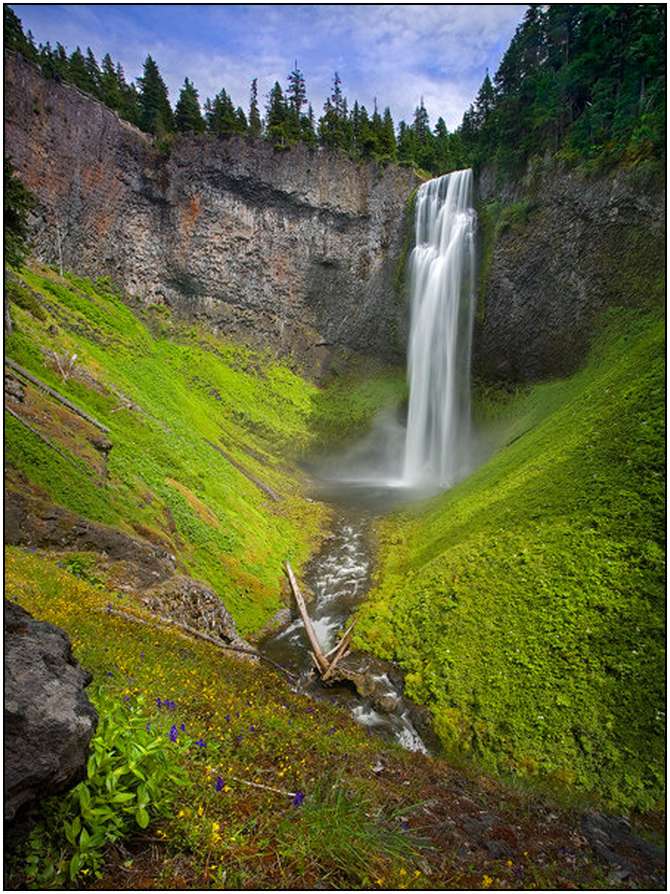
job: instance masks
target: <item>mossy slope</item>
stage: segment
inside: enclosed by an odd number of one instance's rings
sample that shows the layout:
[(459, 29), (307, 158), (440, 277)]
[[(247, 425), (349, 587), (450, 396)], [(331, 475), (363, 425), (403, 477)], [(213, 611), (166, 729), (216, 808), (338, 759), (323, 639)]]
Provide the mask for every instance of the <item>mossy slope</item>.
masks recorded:
[[(64, 278), (44, 267), (32, 267), (13, 277), (9, 287), (14, 330), (6, 344), (6, 354), (109, 427), (113, 446), (103, 472), (80, 442), (46, 413), (39, 427), (66, 456), (49, 448), (15, 418), (6, 414), (7, 456), (10, 486), (24, 487), (26, 481), (42, 490), (52, 501), (83, 515), (167, 546), (185, 572), (210, 584), (224, 601), (244, 634), (259, 628), (280, 606), (283, 562), (288, 559), (300, 567), (314, 547), (324, 515), (322, 507), (305, 499), (305, 483), (294, 459), (323, 431), (361, 426), (390, 395), (382, 374), (377, 388), (349, 381), (350, 406), (324, 412), (328, 404), (321, 390), (271, 356), (234, 345), (197, 326), (176, 322), (165, 307), (134, 313), (105, 280), (94, 282), (67, 273)], [(71, 377), (62, 379), (52, 354), (77, 357)], [(278, 493), (282, 499), (273, 503), (240, 468)], [(211, 445), (222, 448), (234, 464)]]
[(601, 795), (611, 807), (651, 809), (662, 799), (664, 739), (663, 651), (664, 639), (664, 328), (654, 316), (625, 311), (613, 313), (585, 368), (569, 379), (541, 384), (506, 401), (499, 425), (507, 445), (465, 482), (427, 505), (388, 519), (380, 525), (381, 559), (377, 586), (359, 612), (358, 644), (400, 662), (406, 670), (409, 695), (432, 707), (437, 729), (446, 747), (465, 752), (498, 771), (547, 777), (554, 783)]

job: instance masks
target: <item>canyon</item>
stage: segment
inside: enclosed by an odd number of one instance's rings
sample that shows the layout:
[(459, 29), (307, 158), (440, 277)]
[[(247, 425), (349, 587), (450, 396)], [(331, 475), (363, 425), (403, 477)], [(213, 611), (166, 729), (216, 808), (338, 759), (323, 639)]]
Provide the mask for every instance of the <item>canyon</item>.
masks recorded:
[[(360, 361), (403, 364), (409, 327), (404, 260), (412, 246), (413, 195), (421, 180), (413, 170), (394, 165), (358, 164), (340, 153), (297, 146), (280, 152), (268, 142), (250, 139), (176, 136), (170, 145), (160, 145), (77, 88), (45, 79), (34, 64), (7, 52), (5, 68), (5, 149), (23, 180), (39, 199), (32, 221), (33, 246), (37, 259), (91, 276), (107, 275), (132, 299), (143, 305), (166, 304), (180, 317), (202, 321), (215, 332), (269, 348), (317, 379)], [(523, 382), (573, 372), (586, 352), (597, 315), (607, 306), (647, 306), (663, 295), (664, 193), (654, 174), (643, 171), (585, 174), (545, 158), (515, 180), (500, 177), (493, 165), (475, 173), (475, 195), (480, 221), (479, 295), (473, 346), (476, 376)]]

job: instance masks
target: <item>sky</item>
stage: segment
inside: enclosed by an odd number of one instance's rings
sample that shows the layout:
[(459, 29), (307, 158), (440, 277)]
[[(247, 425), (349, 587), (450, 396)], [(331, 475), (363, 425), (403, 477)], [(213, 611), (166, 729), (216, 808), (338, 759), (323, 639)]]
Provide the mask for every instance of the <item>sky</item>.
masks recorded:
[(356, 98), (371, 111), (376, 96), (381, 111), (388, 104), (396, 122), (409, 119), (422, 96), (433, 125), (441, 114), (450, 130), (456, 128), (488, 70), (493, 74), (525, 10), (525, 5), (280, 5), (50, 4), (43, 5), (11, 4), (26, 30), (31, 29), (37, 43), (61, 41), (70, 53), (78, 44), (84, 50), (90, 46), (99, 62), (106, 51), (123, 65), (128, 81), (141, 74), (143, 60), (149, 52), (157, 62), (174, 104), (187, 75), (197, 87), (202, 102), (224, 87), (237, 104), (248, 110), (249, 84), (257, 76), (262, 107), (275, 79), (284, 87), (295, 60), (305, 76), (308, 97), (318, 119), (326, 97), (331, 91), (333, 72), (338, 71), (350, 106)]

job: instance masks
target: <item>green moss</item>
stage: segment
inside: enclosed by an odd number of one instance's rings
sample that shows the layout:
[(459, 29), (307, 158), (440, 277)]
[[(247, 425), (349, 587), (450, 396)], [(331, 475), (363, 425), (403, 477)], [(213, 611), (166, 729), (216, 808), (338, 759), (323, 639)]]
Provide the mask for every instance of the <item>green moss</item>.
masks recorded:
[(381, 409), (397, 405), (407, 398), (407, 387), (405, 371), (393, 367), (373, 374), (350, 375), (335, 379), (312, 396), (312, 410), (310, 418), (310, 427), (316, 447), (334, 446), (365, 433)]
[[(106, 282), (95, 282), (69, 274), (63, 279), (43, 268), (24, 272), (24, 284), (44, 299), (44, 320), (17, 307), (16, 330), (7, 341), (7, 354), (108, 426), (113, 444), (104, 481), (79, 458), (64, 459), (13, 418), (7, 418), (7, 458), (9, 466), (43, 489), (53, 501), (87, 517), (133, 531), (150, 529), (168, 543), (186, 572), (209, 583), (225, 601), (244, 633), (261, 626), (280, 606), (281, 566), (287, 558), (299, 565), (308, 558), (320, 529), (321, 509), (301, 498), (301, 480), (297, 467), (279, 469), (286, 453), (296, 454), (310, 445), (315, 387), (266, 355), (219, 340), (202, 329), (163, 318), (161, 333), (153, 333)], [(76, 368), (87, 374), (64, 381), (46, 362), (50, 350), (78, 354)], [(266, 495), (207, 442), (220, 444), (245, 469), (280, 493), (282, 502), (269, 505)], [(58, 324), (55, 337), (48, 329), (54, 323)]]
[(502, 449), (466, 481), (430, 503), (382, 523), (379, 584), (359, 613), (358, 644), (399, 661), (406, 670), (409, 695), (430, 705), (444, 746), (467, 754), (496, 771), (532, 775), (599, 795), (613, 809), (651, 809), (661, 800), (664, 757), (663, 679), (664, 531), (664, 326), (655, 316), (624, 310), (610, 313), (606, 330), (595, 346), (587, 366), (570, 379), (546, 383), (513, 394), (487, 393), (479, 416), (496, 422)]

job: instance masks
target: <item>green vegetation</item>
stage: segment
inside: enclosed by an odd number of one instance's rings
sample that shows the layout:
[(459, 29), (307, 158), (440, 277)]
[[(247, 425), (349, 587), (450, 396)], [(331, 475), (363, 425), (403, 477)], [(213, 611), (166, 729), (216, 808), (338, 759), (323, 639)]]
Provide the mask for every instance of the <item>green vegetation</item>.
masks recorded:
[[(69, 435), (55, 419), (43, 432), (65, 455), (58, 454), (12, 416), (6, 415), (6, 454), (10, 486), (22, 489), (26, 479), (54, 502), (91, 519), (113, 525), (167, 547), (185, 573), (210, 584), (226, 604), (244, 634), (260, 628), (281, 605), (282, 563), (287, 559), (299, 565), (308, 558), (319, 535), (324, 509), (302, 497), (304, 486), (297, 468), (285, 465), (321, 437), (361, 430), (383, 402), (391, 401), (402, 387), (400, 376), (381, 375), (369, 382), (335, 382), (332, 403), (321, 390), (270, 357), (226, 342), (197, 327), (175, 322), (165, 309), (150, 309), (138, 318), (103, 279), (96, 283), (70, 274), (63, 278), (42, 267), (15, 274), (8, 292), (15, 329), (5, 342), (8, 355), (110, 428), (111, 451), (104, 471), (85, 450), (89, 433), (85, 422)], [(280, 503), (269, 503), (266, 495), (210, 445), (219, 445), (244, 469), (280, 494)], [(54, 359), (76, 355), (71, 376), (64, 380)]]
[[(44, 818), (32, 829), (27, 842), (26, 879), (34, 887), (67, 887), (67, 883), (97, 877), (107, 845), (126, 837), (134, 830), (146, 828), (152, 819), (168, 815), (178, 787), (185, 784), (187, 778), (171, 752), (176, 750), (168, 737), (158, 731), (151, 732), (151, 725), (144, 714), (144, 698), (140, 696), (132, 702), (119, 702), (108, 689), (100, 689), (90, 694), (100, 716), (98, 726), (90, 746), (86, 778), (64, 796), (54, 796), (42, 805)], [(183, 751), (193, 744), (185, 735), (177, 746)]]
[[(342, 711), (294, 694), (274, 674), (164, 627), (148, 627), (132, 621), (132, 616), (149, 621), (151, 616), (124, 597), (121, 603), (131, 617), (127, 619), (106, 613), (110, 595), (118, 605), (121, 595), (94, 586), (55, 564), (56, 556), (9, 548), (6, 554), (6, 595), (30, 612), (65, 629), (72, 639), (75, 656), (94, 676), (91, 694), (101, 717), (84, 781), (67, 795), (45, 803), (39, 825), (13, 858), (13, 877), (38, 888), (90, 883), (102, 875), (114, 852), (105, 847), (151, 825), (151, 844), (160, 850), (154, 864), (140, 870), (159, 887), (293, 888), (322, 886), (371, 888), (379, 877), (393, 886), (425, 887), (425, 866), (419, 836), (406, 825), (420, 823), (416, 790), (379, 780), (374, 771), (381, 750), (392, 773), (405, 772), (410, 756), (369, 736)], [(125, 851), (121, 874), (126, 885), (133, 865), (132, 852)], [(121, 887), (107, 876), (106, 889)]]
[(481, 415), (496, 425), (503, 448), (468, 479), (443, 496), (381, 523), (379, 583), (359, 612), (357, 644), (401, 663), (407, 672), (408, 695), (431, 707), (438, 733), (449, 752), (470, 754), (476, 762), (496, 771), (537, 778), (601, 797), (610, 808), (652, 810), (663, 798), (665, 728), (663, 683), (664, 529), (664, 326), (654, 315), (621, 310), (611, 314), (585, 368), (569, 379), (545, 383), (503, 398), (487, 391)]
[(5, 263), (15, 267), (21, 266), (28, 251), (27, 239), (28, 235), (27, 218), (35, 203), (35, 198), (18, 177), (14, 175), (13, 165), (9, 159), (5, 156), (4, 163), (3, 196), (4, 200), (3, 219), (5, 247)]
[(557, 4), (544, 6), (534, 5), (527, 10), (492, 81), (487, 74), (474, 103), (465, 114), (458, 133), (467, 164), (495, 163), (500, 171), (513, 176), (522, 173), (529, 158), (550, 153), (566, 161), (596, 168), (621, 163), (633, 165), (649, 159), (663, 159), (665, 148), (665, 54), (666, 10), (658, 4)]

